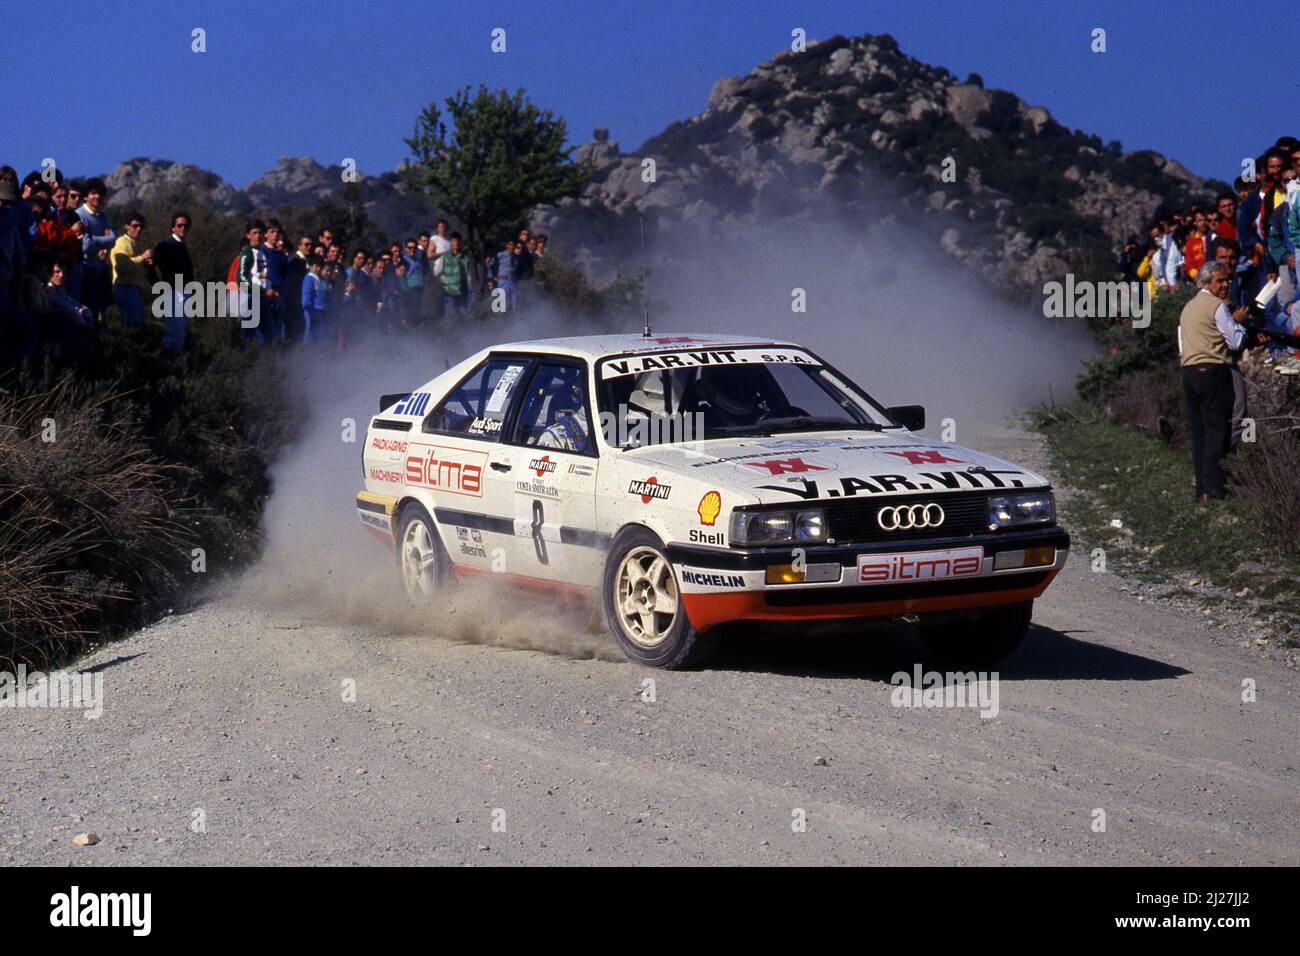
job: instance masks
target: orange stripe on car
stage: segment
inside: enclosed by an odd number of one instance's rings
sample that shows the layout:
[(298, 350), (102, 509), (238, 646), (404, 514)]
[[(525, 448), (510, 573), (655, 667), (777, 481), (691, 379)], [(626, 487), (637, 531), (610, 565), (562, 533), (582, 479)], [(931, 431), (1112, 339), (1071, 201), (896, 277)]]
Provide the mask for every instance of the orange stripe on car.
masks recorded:
[(1024, 588), (991, 592), (892, 600), (796, 606), (775, 606), (768, 604), (763, 591), (750, 591), (731, 593), (682, 593), (682, 600), (690, 622), (698, 631), (705, 631), (721, 623), (738, 620), (775, 621), (826, 620), (882, 617), (902, 614), (978, 608), (1018, 603), (1036, 598), (1044, 592), (1058, 572), (1052, 571), (1039, 583)]

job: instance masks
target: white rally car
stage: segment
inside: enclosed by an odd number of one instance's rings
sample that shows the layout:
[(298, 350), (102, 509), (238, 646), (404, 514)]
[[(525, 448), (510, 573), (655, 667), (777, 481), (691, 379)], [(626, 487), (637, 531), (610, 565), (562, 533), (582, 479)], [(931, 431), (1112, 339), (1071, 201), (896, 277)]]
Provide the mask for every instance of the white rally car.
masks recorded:
[(1066, 562), (1070, 538), (1056, 523), (1053, 494), (1046, 479), (1002, 460), (914, 434), (925, 425), (919, 406), (884, 407), (814, 353), (795, 344), (707, 334), (560, 338), (498, 346), (479, 352), (410, 393), (383, 396), (363, 446), (365, 487), (355, 498), (361, 523), (394, 550), (406, 592), (413, 601), (434, 602), (459, 577), (477, 574), (600, 601), (613, 635), (629, 659), (666, 668), (698, 661), (714, 636), (748, 622), (836, 620), (915, 624), (933, 651), (981, 663), (1003, 658), (1019, 646), (1029, 627), (1032, 605)]

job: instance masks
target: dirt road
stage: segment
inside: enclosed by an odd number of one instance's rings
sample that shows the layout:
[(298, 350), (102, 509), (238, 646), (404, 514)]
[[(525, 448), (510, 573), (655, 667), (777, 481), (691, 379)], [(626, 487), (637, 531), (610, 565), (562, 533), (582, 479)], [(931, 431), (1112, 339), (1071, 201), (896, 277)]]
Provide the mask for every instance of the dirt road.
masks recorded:
[[(489, 625), (459, 629), (460, 641), (365, 622), (311, 602), (261, 609), (234, 595), (105, 647), (82, 663), (103, 674), (106, 708), (98, 721), (69, 710), (0, 710), (0, 863), (757, 864), (1300, 864), (1299, 673), (1240, 647), (1231, 630), (1210, 629), (1202, 615), (1131, 596), (1113, 574), (1096, 574), (1079, 552), (1038, 606), (1027, 647), (1000, 668), (998, 716), (985, 720), (977, 710), (891, 706), (891, 674), (913, 669), (921, 643), (908, 631), (858, 638), (787, 637), (732, 643), (707, 671), (654, 673), (621, 661), (606, 638), (582, 633), (583, 623), (534, 608), (532, 624), (499, 637)], [(977, 446), (1042, 468), (1038, 439), (1010, 430), (983, 436)], [(542, 621), (569, 641), (528, 637)], [(98, 845), (74, 846), (74, 835), (98, 833)], [(1255, 681), (1257, 701), (1241, 701), (1246, 678)], [(509, 645), (563, 646), (563, 653)]]

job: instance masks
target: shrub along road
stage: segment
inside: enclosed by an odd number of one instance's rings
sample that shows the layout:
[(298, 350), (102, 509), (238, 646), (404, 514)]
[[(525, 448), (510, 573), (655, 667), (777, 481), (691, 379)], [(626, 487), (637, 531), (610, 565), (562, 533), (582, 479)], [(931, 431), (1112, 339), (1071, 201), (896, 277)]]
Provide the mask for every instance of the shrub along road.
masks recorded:
[[(1232, 628), (1213, 628), (1202, 614), (1132, 596), (1116, 575), (1093, 573), (1079, 552), (1037, 607), (1030, 642), (1000, 669), (997, 718), (983, 719), (976, 710), (892, 707), (890, 675), (914, 668), (920, 641), (905, 631), (861, 638), (787, 637), (731, 644), (707, 671), (654, 673), (617, 660), (608, 640), (583, 634), (579, 619), (567, 654), (465, 642), (348, 623), (302, 606), (293, 617), (230, 597), (101, 649), (81, 664), (103, 673), (106, 708), (98, 721), (67, 710), (0, 710), (0, 864), (286, 863), (637, 863), (1300, 864), (1295, 728), (1300, 725), (1300, 675), (1280, 662), (1241, 648)], [(1043, 469), (1042, 438), (1011, 430), (981, 437), (976, 445)], [(1245, 679), (1254, 680), (1258, 700), (1242, 702)], [(79, 847), (73, 837), (90, 831), (101, 842)], [(646, 678), (654, 678), (655, 702), (643, 700)], [(348, 679), (355, 681), (356, 702), (342, 700)]]

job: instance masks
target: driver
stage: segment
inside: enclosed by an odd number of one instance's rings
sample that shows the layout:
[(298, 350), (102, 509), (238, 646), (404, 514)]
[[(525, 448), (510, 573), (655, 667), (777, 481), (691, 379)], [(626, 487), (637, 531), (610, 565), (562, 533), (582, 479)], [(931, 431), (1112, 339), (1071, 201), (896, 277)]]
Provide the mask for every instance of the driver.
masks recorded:
[(698, 396), (701, 404), (708, 404), (704, 410), (706, 427), (721, 427), (753, 424), (760, 416), (760, 406), (764, 401), (760, 384), (759, 366), (736, 365), (710, 368), (702, 371), (698, 387)]
[(552, 406), (557, 408), (552, 424), (538, 437), (537, 446), (579, 452), (585, 452), (589, 446), (589, 430), (582, 390), (578, 384), (571, 383), (559, 387), (549, 398)]

